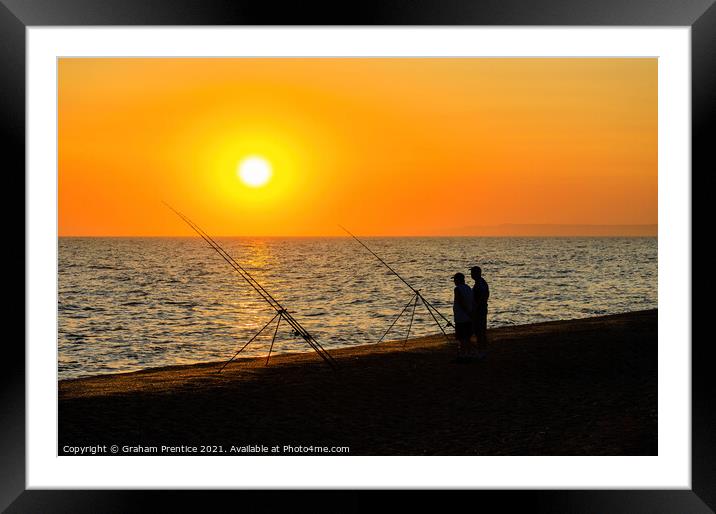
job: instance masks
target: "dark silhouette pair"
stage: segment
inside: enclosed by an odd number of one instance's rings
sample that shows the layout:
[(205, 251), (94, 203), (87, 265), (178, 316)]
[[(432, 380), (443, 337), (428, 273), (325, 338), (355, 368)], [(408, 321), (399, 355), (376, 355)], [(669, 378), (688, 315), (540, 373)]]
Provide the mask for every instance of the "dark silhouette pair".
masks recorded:
[[(469, 267), (474, 284), (471, 289), (465, 282), (465, 274), (457, 273), (452, 277), (455, 285), (454, 294), (453, 311), (455, 324), (456, 338), (458, 342), (458, 362), (464, 362), (485, 357), (488, 303), (489, 297), (489, 287), (482, 275), (482, 269), (478, 266)], [(472, 342), (472, 335), (475, 335), (475, 343)]]

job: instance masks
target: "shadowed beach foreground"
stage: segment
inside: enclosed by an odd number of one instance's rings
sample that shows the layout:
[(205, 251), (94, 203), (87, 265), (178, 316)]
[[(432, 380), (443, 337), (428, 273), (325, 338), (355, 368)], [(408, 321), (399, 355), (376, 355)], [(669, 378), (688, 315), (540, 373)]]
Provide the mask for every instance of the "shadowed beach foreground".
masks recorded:
[[(341, 368), (334, 373), (313, 353), (273, 356), (269, 366), (264, 368), (265, 358), (245, 359), (231, 364), (220, 374), (216, 372), (221, 363), (178, 366), (59, 382), (59, 454), (70, 454), (66, 447), (119, 445), (119, 453), (162, 454), (161, 446), (220, 446), (224, 456), (263, 452), (255, 446), (280, 446), (279, 455), (308, 455), (311, 451), (284, 451), (284, 447), (350, 447), (349, 455), (657, 455), (657, 310), (651, 310), (600, 317), (491, 329), (489, 354), (485, 360), (468, 364), (454, 364), (455, 342), (449, 344), (440, 336), (369, 345), (331, 351)], [(159, 451), (144, 451), (147, 446), (158, 446)], [(194, 454), (176, 450), (164, 454)]]

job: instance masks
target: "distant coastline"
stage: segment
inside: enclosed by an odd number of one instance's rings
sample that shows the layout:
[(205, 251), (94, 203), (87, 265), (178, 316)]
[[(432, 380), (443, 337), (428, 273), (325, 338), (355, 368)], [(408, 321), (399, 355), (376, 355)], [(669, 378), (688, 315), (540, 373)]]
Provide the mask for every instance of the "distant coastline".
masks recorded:
[(500, 224), (498, 225), (478, 225), (465, 227), (455, 230), (462, 232), (467, 236), (482, 236), (515, 237), (529, 236), (540, 237), (656, 237), (658, 233), (658, 224), (608, 225), (568, 224)]

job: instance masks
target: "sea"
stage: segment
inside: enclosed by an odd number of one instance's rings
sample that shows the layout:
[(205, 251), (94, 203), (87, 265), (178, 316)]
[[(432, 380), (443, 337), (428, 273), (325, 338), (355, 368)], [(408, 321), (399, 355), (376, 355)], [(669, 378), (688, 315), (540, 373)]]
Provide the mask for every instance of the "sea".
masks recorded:
[[(58, 247), (58, 379), (64, 379), (181, 364), (228, 360), (275, 315), (275, 311), (204, 240), (197, 238), (59, 238)], [(490, 287), (488, 327), (500, 327), (657, 308), (657, 238), (569, 238), (409, 237), (403, 238), (367, 238), (363, 241), (448, 319), (452, 319), (453, 273), (463, 272), (470, 283), (468, 267), (479, 264)], [(352, 238), (236, 238), (217, 238), (217, 242), (328, 350), (377, 342), (415, 294), (383, 264)], [(413, 311), (411, 304), (387, 335), (386, 340), (400, 340), (409, 337), (440, 333), (440, 329), (422, 303)], [(272, 354), (312, 351), (285, 323), (277, 332)], [(274, 323), (243, 350), (241, 356), (267, 356), (275, 330)]]

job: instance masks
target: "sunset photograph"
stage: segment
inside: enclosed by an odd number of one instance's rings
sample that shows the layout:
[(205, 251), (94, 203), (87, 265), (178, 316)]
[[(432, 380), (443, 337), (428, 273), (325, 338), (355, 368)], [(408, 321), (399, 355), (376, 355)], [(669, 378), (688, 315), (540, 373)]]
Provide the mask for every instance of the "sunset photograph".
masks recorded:
[(57, 317), (58, 455), (372, 456), (431, 455), (657, 455), (658, 58), (58, 58)]

